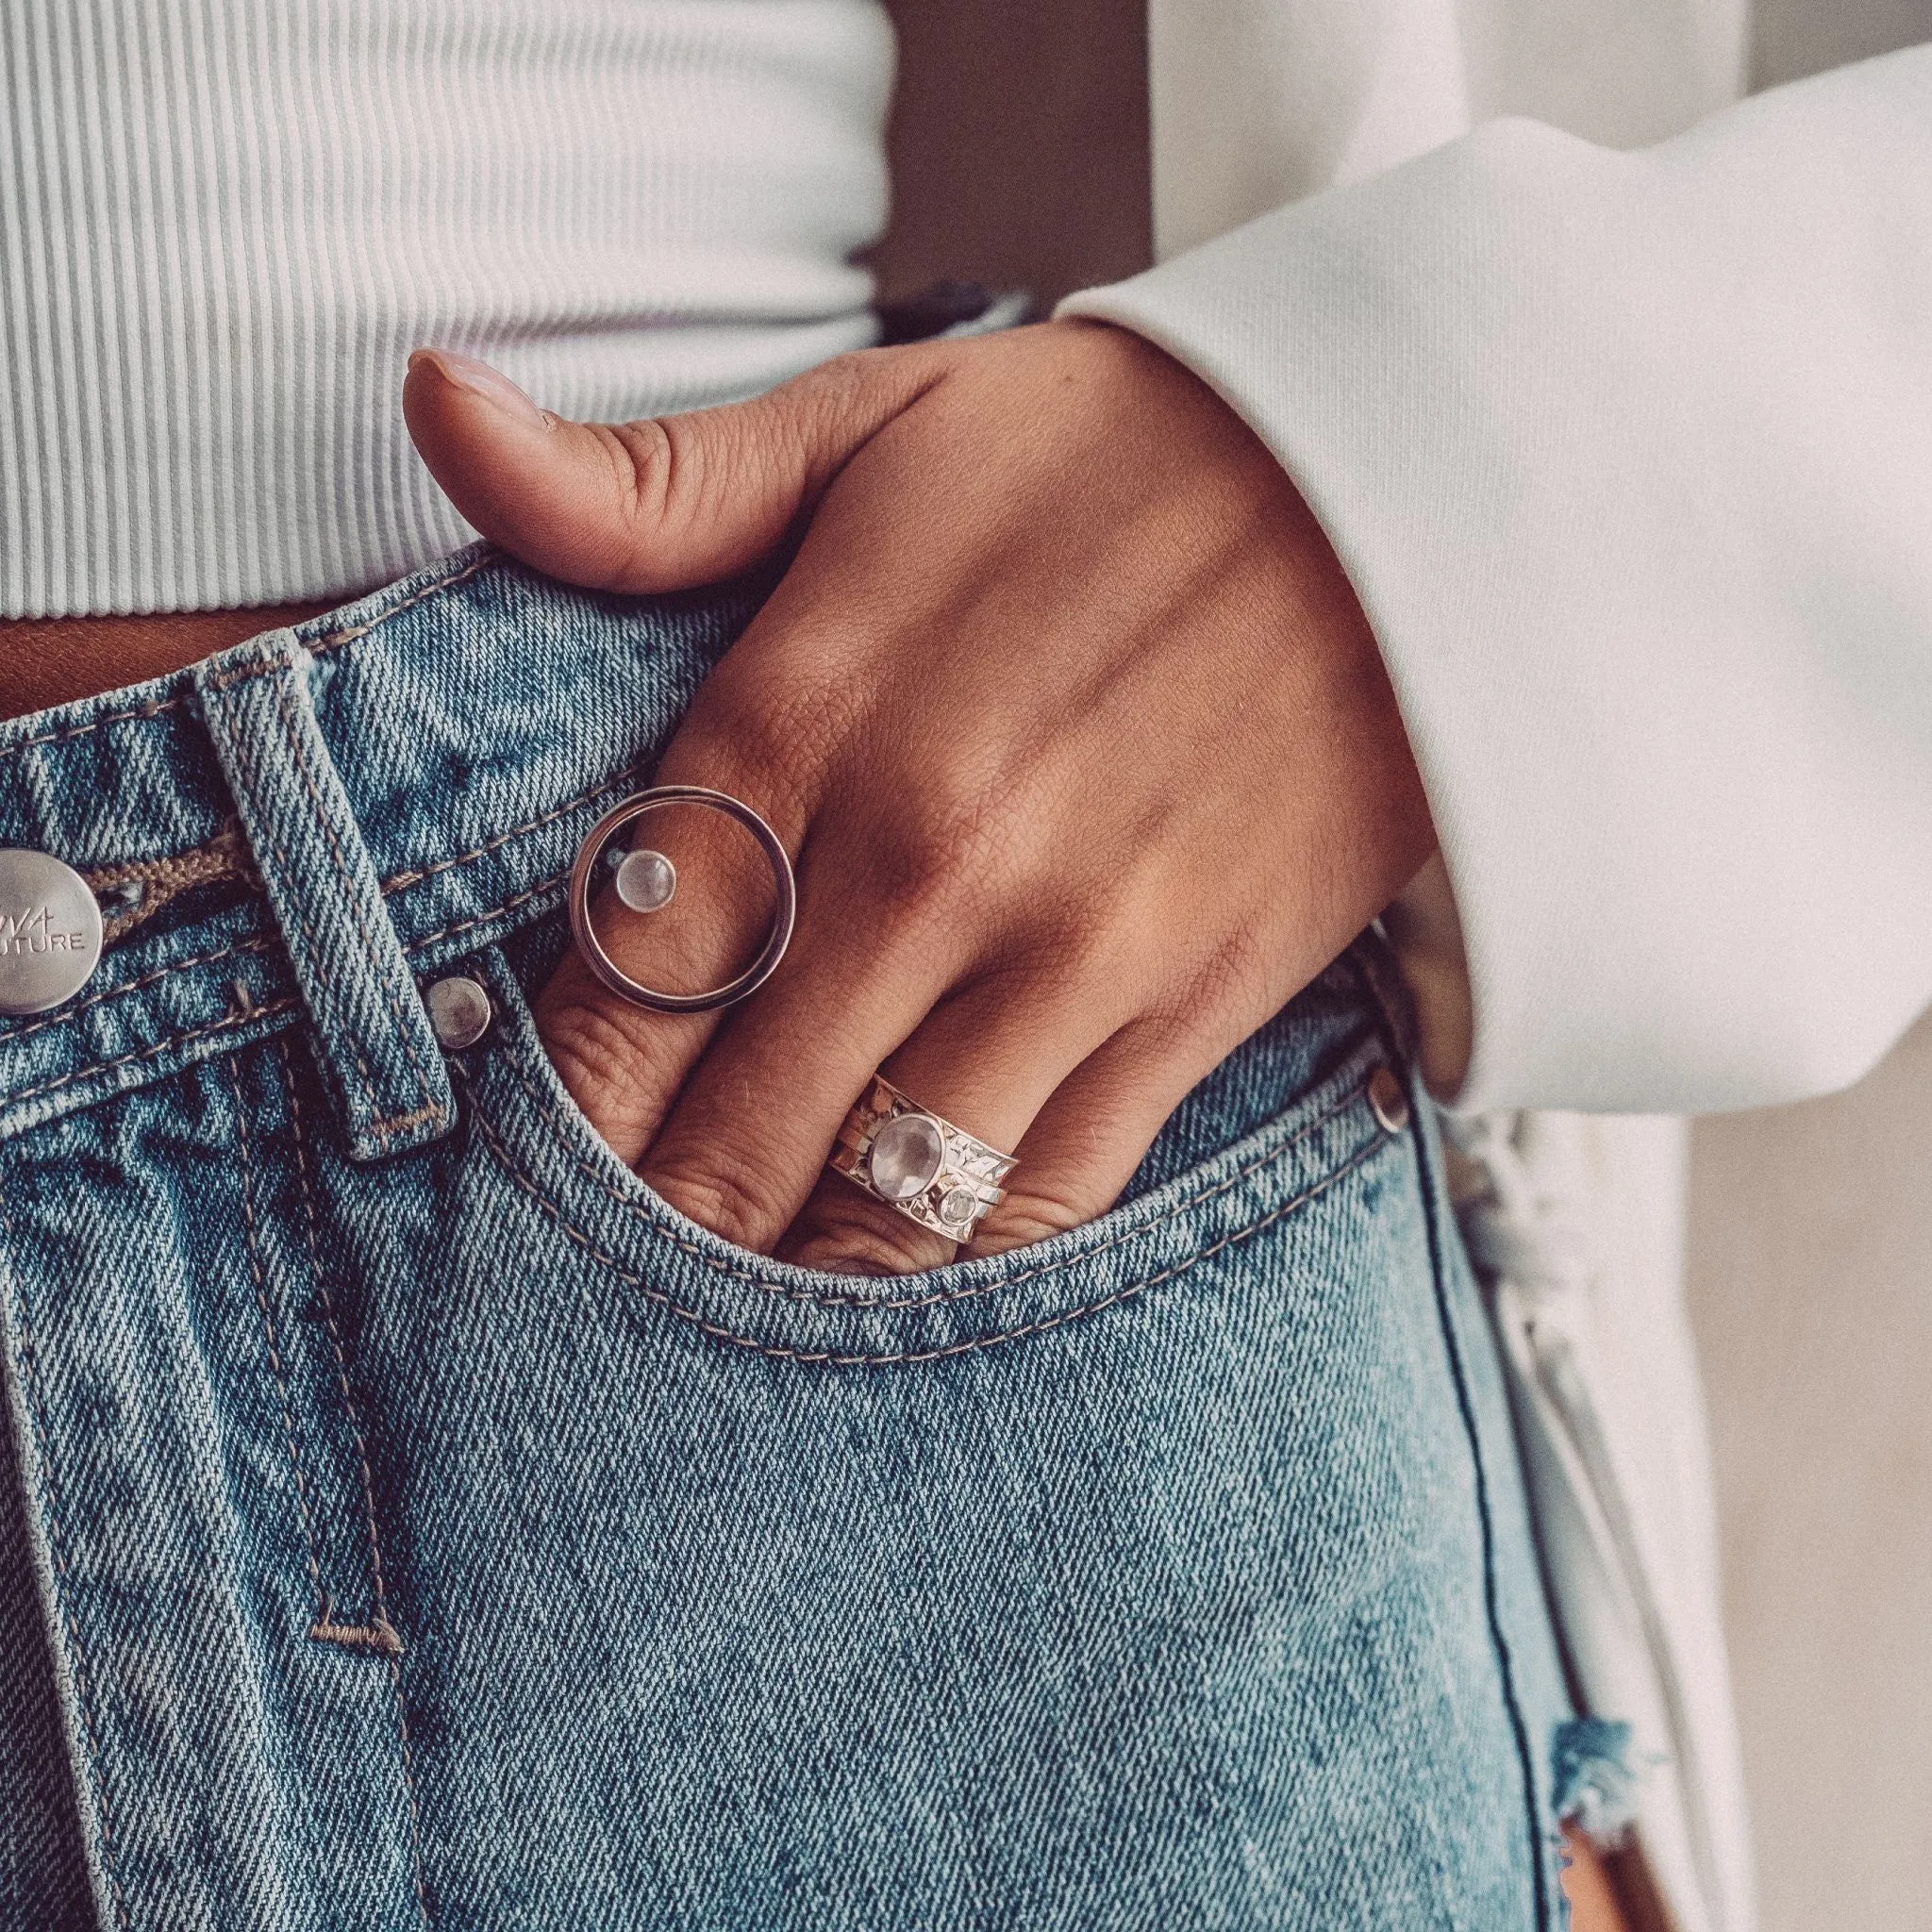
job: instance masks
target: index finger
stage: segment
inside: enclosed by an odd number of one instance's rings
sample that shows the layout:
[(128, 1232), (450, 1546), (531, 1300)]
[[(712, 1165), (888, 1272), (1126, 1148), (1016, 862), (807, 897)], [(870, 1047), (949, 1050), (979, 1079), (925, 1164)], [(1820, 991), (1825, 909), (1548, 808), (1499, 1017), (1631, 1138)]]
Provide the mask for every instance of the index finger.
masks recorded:
[[(667, 994), (691, 994), (728, 983), (757, 951), (772, 921), (774, 894), (770, 861), (747, 830), (703, 804), (671, 804), (649, 812), (621, 833), (598, 867), (589, 916), (599, 944), (624, 976)], [(567, 1090), (591, 1124), (628, 1165), (639, 1158), (720, 1023), (719, 1011), (663, 1012), (631, 1001), (603, 983), (575, 949), (567, 955), (534, 1003), (538, 1033)]]

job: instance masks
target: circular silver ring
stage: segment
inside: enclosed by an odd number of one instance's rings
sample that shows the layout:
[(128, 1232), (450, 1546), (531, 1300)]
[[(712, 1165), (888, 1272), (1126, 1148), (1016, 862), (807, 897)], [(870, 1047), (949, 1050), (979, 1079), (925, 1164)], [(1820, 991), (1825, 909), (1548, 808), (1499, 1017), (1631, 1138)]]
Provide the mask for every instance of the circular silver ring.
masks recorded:
[(1006, 1197), (1002, 1183), (1017, 1164), (1016, 1157), (1006, 1155), (918, 1104), (876, 1073), (840, 1129), (827, 1167), (924, 1227), (956, 1242), (971, 1241), (984, 1215)]
[[(697, 786), (662, 786), (634, 793), (608, 811), (591, 829), (579, 848), (570, 876), (567, 903), (575, 945), (594, 975), (606, 989), (633, 1004), (666, 1014), (711, 1011), (742, 1001), (771, 978), (789, 946), (796, 915), (796, 887), (790, 858), (775, 833), (756, 809), (726, 793)], [(590, 897), (596, 867), (614, 836), (647, 813), (674, 805), (693, 805), (717, 809), (750, 832), (772, 869), (776, 896), (770, 927), (758, 954), (742, 973), (720, 987), (694, 993), (673, 993), (646, 987), (622, 972), (609, 958), (593, 928), (590, 914)]]

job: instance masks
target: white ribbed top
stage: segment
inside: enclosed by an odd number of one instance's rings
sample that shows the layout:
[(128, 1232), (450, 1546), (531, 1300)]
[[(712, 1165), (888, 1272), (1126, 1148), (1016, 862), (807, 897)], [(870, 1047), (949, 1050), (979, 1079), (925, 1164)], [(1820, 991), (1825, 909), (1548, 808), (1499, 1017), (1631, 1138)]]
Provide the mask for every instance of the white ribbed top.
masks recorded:
[(189, 609), (347, 595), (405, 572), (468, 537), (408, 445), (398, 403), (408, 352), (433, 343), (486, 356), (560, 412), (617, 419), (752, 392), (871, 336), (869, 278), (848, 257), (881, 231), (887, 200), (881, 130), (892, 63), (890, 30), (875, 0), (0, 0), (0, 617)]

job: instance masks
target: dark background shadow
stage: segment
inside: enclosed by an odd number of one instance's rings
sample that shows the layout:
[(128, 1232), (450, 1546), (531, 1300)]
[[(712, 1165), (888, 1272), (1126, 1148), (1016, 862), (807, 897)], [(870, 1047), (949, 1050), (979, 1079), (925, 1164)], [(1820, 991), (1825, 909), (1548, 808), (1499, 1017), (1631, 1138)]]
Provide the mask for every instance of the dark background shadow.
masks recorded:
[(888, 135), (894, 200), (889, 232), (871, 258), (887, 300), (946, 277), (979, 281), (996, 289), (1027, 288), (1043, 308), (1069, 291), (1133, 274), (1152, 260), (1145, 0), (887, 0), (900, 41), (899, 80)]

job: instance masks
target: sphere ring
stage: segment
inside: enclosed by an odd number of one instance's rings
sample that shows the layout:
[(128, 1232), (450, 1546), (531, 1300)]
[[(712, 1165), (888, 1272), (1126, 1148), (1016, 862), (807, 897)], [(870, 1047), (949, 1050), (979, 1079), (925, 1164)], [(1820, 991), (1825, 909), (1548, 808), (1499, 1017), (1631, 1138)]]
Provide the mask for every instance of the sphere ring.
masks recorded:
[[(708, 788), (675, 785), (643, 790), (619, 802), (593, 825), (579, 847), (569, 880), (567, 903), (572, 933), (577, 951), (601, 986), (632, 1004), (663, 1013), (700, 1013), (739, 1003), (761, 987), (777, 968), (789, 945), (796, 917), (796, 886), (791, 859), (777, 835), (754, 808), (727, 794)], [(756, 841), (772, 872), (775, 895), (771, 923), (758, 953), (742, 972), (719, 987), (692, 993), (675, 993), (648, 987), (629, 977), (612, 961), (593, 927), (589, 908), (602, 859), (617, 835), (653, 811), (678, 805), (701, 807), (722, 812), (743, 827)], [(637, 911), (651, 912), (668, 903), (676, 886), (676, 871), (662, 854), (632, 852), (624, 863), (617, 883), (618, 897)]]

